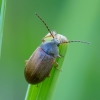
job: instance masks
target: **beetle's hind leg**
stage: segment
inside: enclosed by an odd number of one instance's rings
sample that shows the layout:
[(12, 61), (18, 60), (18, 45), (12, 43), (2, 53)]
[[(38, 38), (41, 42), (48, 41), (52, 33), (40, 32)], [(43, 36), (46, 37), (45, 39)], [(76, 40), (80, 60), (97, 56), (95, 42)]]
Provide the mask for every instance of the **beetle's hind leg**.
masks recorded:
[(55, 64), (57, 65), (53, 66), (59, 71), (63, 71), (62, 70), (58, 68), (58, 64), (55, 60)]

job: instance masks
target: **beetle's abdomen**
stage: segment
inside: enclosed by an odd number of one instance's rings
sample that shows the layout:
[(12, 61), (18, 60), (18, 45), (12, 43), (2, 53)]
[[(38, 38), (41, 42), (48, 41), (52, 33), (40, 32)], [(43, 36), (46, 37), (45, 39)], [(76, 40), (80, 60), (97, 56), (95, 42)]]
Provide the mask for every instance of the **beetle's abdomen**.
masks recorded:
[(37, 84), (44, 80), (49, 74), (55, 61), (55, 58), (47, 54), (39, 47), (38, 47), (28, 60), (27, 60), (24, 72), (25, 77), (28, 83), (33, 84)]

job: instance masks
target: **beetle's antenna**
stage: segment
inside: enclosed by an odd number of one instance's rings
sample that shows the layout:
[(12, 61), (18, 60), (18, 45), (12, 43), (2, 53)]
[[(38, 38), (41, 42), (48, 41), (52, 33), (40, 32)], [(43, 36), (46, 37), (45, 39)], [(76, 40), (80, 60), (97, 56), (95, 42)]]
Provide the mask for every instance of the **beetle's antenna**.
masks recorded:
[(77, 42), (88, 44), (90, 44), (90, 42), (88, 42), (77, 40), (72, 40), (65, 43)]
[(54, 37), (47, 25), (41, 17), (35, 12), (35, 13), (37, 16), (44, 24), (52, 36), (54, 39)]
[(88, 42), (77, 40), (70, 40), (72, 41), (63, 42), (59, 44), (67, 43), (78, 42), (88, 44), (90, 44), (90, 42)]

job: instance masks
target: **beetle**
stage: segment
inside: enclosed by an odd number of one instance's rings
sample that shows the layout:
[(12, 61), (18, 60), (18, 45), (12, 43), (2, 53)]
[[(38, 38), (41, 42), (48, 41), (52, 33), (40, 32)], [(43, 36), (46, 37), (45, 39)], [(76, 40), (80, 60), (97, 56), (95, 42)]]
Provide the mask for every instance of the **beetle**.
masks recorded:
[[(42, 21), (48, 30), (49, 31), (49, 35), (51, 35), (53, 39), (50, 41), (46, 41), (43, 39), (42, 38), (42, 43), (33, 53), (27, 61), (26, 59), (26, 65), (24, 71), (24, 75), (27, 82), (31, 84), (37, 84), (41, 82), (46, 79), (46, 77), (50, 76), (50, 72), (52, 68), (52, 67), (55, 63), (56, 66), (55, 67), (56, 69), (60, 70), (57, 68), (58, 64), (56, 61), (56, 58), (60, 58), (62, 56), (59, 54), (59, 50), (58, 48), (60, 44), (64, 43), (63, 42), (60, 41), (56, 38), (55, 37), (54, 30), (52, 33), (46, 24), (38, 14), (36, 12), (37, 17)], [(80, 42), (89, 44), (87, 43), (89, 42), (78, 41), (68, 41), (64, 42), (65, 43), (76, 42)]]

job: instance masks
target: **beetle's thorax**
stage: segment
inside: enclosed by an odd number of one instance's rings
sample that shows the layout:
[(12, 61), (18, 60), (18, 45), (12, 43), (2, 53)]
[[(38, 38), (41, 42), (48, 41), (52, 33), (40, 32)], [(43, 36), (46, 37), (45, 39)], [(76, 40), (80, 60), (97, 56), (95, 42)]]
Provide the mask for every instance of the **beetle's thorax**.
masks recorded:
[(43, 42), (40, 46), (43, 50), (45, 52), (49, 55), (50, 55), (56, 58), (59, 54), (58, 51), (59, 53), (58, 47), (60, 43), (57, 39), (53, 38), (55, 39), (50, 40), (52, 41), (47, 42)]

